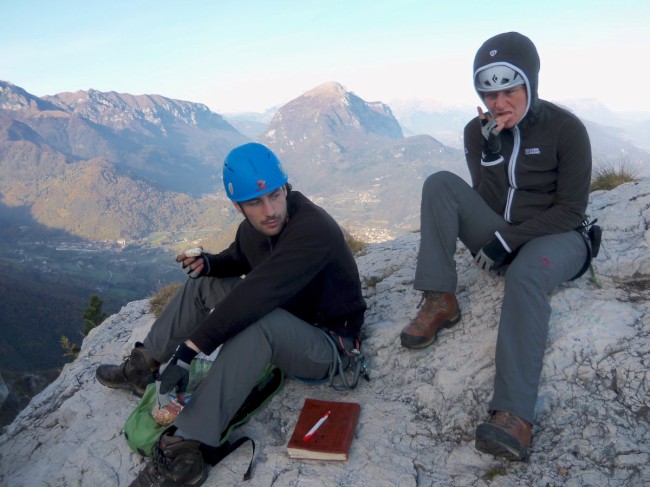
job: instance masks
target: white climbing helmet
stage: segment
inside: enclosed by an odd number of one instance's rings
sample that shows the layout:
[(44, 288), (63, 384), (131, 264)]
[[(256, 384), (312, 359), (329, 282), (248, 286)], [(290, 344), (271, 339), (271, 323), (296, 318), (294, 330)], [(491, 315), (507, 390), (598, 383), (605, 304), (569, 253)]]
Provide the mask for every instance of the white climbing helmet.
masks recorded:
[(483, 69), (476, 74), (475, 81), (475, 87), (478, 92), (491, 92), (503, 90), (526, 84), (525, 80), (519, 73), (509, 66), (501, 64), (496, 64)]

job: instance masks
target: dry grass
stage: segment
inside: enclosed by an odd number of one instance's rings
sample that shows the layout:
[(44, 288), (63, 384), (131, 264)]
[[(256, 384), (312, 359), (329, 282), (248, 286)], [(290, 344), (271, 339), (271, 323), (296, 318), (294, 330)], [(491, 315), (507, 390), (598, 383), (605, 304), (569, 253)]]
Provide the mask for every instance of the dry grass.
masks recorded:
[(630, 182), (634, 182), (638, 181), (637, 175), (637, 171), (632, 163), (626, 158), (621, 158), (616, 162), (612, 162), (608, 160), (597, 160), (592, 173), (591, 191), (602, 190), (611, 190), (622, 184)]
[(159, 317), (162, 311), (168, 303), (174, 294), (182, 285), (181, 283), (172, 283), (161, 288), (149, 297), (150, 303), (150, 310), (156, 318)]
[(366, 247), (367, 243), (355, 237), (348, 231), (344, 230), (344, 234), (345, 240), (353, 256), (356, 256), (362, 252)]

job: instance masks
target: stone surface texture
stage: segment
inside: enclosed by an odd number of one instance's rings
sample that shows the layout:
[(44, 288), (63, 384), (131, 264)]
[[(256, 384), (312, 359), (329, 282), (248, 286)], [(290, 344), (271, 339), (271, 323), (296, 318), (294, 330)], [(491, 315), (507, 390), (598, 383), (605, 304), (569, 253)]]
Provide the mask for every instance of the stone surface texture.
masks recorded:
[[(327, 386), (287, 380), (284, 390), (235, 435), (250, 435), (257, 444), (250, 486), (642, 486), (650, 483), (650, 181), (646, 180), (591, 194), (589, 212), (603, 227), (603, 249), (594, 264), (595, 278), (589, 274), (565, 284), (552, 295), (553, 311), (539, 394), (530, 462), (512, 463), (475, 451), (473, 441), (475, 427), (486, 418), (494, 374), (494, 354), (503, 279), (480, 272), (473, 264), (467, 250), (458, 245), (459, 301), (464, 317), (458, 325), (442, 332), (431, 347), (418, 351), (403, 349), (399, 342), (399, 331), (415, 313), (421, 294), (411, 288), (420, 234), (405, 234), (391, 241), (369, 245), (357, 258), (369, 307), (364, 341), (372, 382), (361, 381), (358, 390), (339, 394)], [(127, 486), (144, 465), (142, 458), (129, 450), (123, 437), (123, 423), (139, 399), (128, 392), (106, 389), (95, 381), (95, 368), (102, 363), (119, 363), (146, 334), (153, 320), (146, 300), (129, 303), (89, 334), (76, 361), (66, 365), (60, 377), (35, 398), (0, 437), (0, 486)], [(297, 461), (289, 459), (285, 448), (305, 397), (361, 402), (360, 420), (348, 462)], [(205, 485), (240, 485), (252, 451), (246, 445), (211, 470)]]

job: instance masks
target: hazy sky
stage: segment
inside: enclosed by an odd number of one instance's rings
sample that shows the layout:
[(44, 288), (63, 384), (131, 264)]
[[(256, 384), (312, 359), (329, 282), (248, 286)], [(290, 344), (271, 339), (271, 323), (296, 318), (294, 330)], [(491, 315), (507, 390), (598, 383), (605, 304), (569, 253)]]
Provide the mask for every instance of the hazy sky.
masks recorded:
[(38, 96), (92, 89), (134, 94), (153, 94), (204, 103), (215, 112), (258, 111), (287, 102), (323, 82), (336, 81), (365, 100), (386, 102), (406, 98), (432, 99), (451, 103), (478, 104), (471, 77), (473, 56), (483, 41), (495, 34), (515, 30), (531, 37), (541, 55), (540, 96), (550, 100), (596, 98), (615, 111), (650, 111), (650, 99), (647, 88), (650, 77), (650, 0), (545, 0), (541, 1), (465, 0), (335, 0), (214, 0), (210, 1), (68, 0), (0, 0), (0, 77)]

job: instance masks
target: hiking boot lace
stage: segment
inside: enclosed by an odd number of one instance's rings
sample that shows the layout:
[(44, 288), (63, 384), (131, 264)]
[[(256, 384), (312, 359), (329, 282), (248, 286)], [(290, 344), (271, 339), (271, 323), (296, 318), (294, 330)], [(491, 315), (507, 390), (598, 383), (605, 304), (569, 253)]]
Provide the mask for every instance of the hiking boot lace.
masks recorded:
[(124, 379), (128, 381), (128, 379), (126, 373), (126, 367), (128, 366), (129, 362), (130, 356), (124, 356), (123, 359), (121, 366), (121, 369)]
[(444, 307), (442, 301), (442, 294), (437, 292), (431, 291), (423, 291), (421, 299), (417, 307), (422, 310), (423, 306), (431, 310), (440, 309)]
[(436, 307), (439, 305), (441, 295), (438, 293), (430, 291), (424, 291), (417, 306), (420, 309), (425, 301)]
[(153, 452), (153, 458), (157, 473), (162, 474), (166, 472), (170, 472), (172, 467), (171, 461), (164, 453), (163, 449), (157, 444)]

